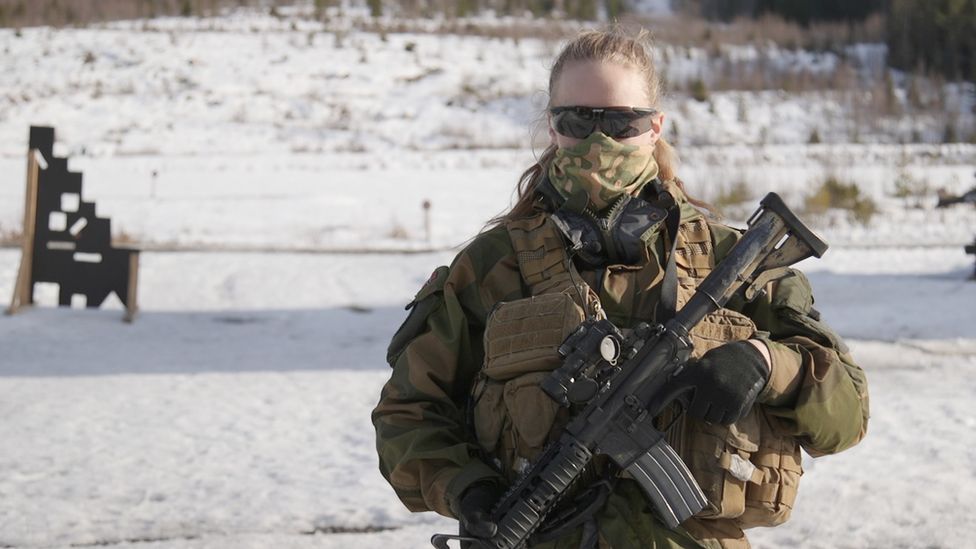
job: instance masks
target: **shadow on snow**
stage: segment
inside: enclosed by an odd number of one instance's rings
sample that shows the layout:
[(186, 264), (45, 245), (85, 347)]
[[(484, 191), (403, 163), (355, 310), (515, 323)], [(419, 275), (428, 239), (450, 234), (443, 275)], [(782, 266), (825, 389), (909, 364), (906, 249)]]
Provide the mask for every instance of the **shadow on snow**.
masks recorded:
[(389, 338), (406, 316), (401, 307), (348, 308), (317, 310), (237, 310), (206, 312), (141, 312), (132, 325), (121, 322), (122, 311), (55, 308), (28, 309), (12, 317), (0, 317), (0, 376), (73, 376), (131, 374), (191, 374), (195, 373), (324, 370), (354, 370), (386, 368), (385, 355)]
[[(401, 306), (370, 308), (357, 307), (299, 310), (254, 310), (142, 312), (131, 326), (121, 322), (121, 311), (54, 308), (31, 308), (13, 317), (0, 317), (0, 376), (76, 376), (134, 374), (172, 374), (384, 369), (387, 342), (407, 314)], [(822, 271), (809, 274), (824, 319), (846, 338), (875, 340), (976, 338), (976, 322), (971, 314), (976, 303), (976, 283), (967, 279), (969, 272), (963, 270), (931, 275), (888, 275), (841, 274)]]

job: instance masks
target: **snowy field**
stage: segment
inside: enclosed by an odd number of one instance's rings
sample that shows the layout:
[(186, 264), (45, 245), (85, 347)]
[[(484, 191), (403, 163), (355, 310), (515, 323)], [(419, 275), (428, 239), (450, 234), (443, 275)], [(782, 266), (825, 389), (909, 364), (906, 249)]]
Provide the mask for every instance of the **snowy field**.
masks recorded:
[[(93, 311), (39, 308), (0, 321), (0, 413), (0, 437), (6, 449), (0, 458), (0, 547), (59, 547), (101, 545), (124, 547), (424, 547), (431, 532), (451, 530), (451, 524), (434, 516), (407, 514), (377, 472), (369, 413), (388, 374), (383, 358), (388, 337), (403, 318), (401, 306), (435, 264), (449, 260), (452, 254), (378, 255), (193, 253), (148, 253), (143, 257), (141, 288), (143, 312), (133, 325), (122, 324), (119, 310)], [(846, 454), (808, 461), (794, 519), (784, 527), (754, 533), (756, 547), (963, 547), (972, 531), (966, 503), (976, 497), (976, 411), (973, 407), (976, 330), (972, 325), (976, 283), (967, 280), (971, 261), (955, 248), (905, 250), (838, 249), (805, 266), (815, 286), (825, 318), (846, 335), (870, 378), (873, 416), (867, 440)], [(0, 251), (0, 295), (8, 295), (19, 254)]]
[[(384, 361), (386, 343), (404, 316), (403, 306), (436, 266), (450, 261), (459, 246), (509, 203), (516, 176), (532, 161), (530, 125), (553, 43), (423, 34), (339, 33), (249, 14), (199, 22), (175, 19), (109, 25), (101, 29), (0, 31), (0, 46), (12, 67), (0, 74), (0, 236), (14, 234), (21, 224), (27, 125), (55, 124), (59, 154), (72, 156), (71, 168), (85, 173), (84, 199), (97, 202), (99, 215), (111, 217), (116, 238), (143, 246), (139, 284), (141, 313), (132, 325), (123, 324), (118, 302), (98, 311), (54, 308), (56, 289), (38, 287), (39, 306), (0, 322), (0, 548), (112, 547), (137, 549), (338, 548), (423, 548), (433, 532), (452, 532), (456, 524), (432, 514), (408, 514), (378, 473), (369, 414), (389, 373)], [(745, 181), (754, 202), (773, 189), (795, 207), (828, 174), (855, 181), (883, 210), (866, 226), (839, 216), (810, 219), (833, 246), (822, 260), (804, 262), (825, 319), (846, 337), (869, 377), (873, 415), (865, 442), (842, 455), (807, 461), (797, 507), (789, 524), (751, 533), (756, 548), (954, 548), (972, 546), (971, 502), (976, 500), (976, 282), (970, 281), (974, 259), (961, 251), (976, 231), (976, 208), (934, 209), (934, 197), (895, 199), (895, 181), (907, 177), (958, 193), (972, 186), (976, 146), (846, 144), (845, 115), (827, 100), (715, 93), (713, 114), (703, 105), (674, 103), (684, 140), (682, 175), (692, 192), (709, 200)], [(9, 299), (21, 254), (15, 248), (0, 248), (0, 299)], [(838, 144), (805, 145), (809, 130), (824, 123), (838, 125)], [(672, 71), (694, 73), (693, 56), (681, 54)], [(743, 130), (736, 113), (745, 100), (753, 125)], [(829, 54), (816, 54), (811, 66), (830, 65)], [(421, 202), (432, 202), (428, 235)]]

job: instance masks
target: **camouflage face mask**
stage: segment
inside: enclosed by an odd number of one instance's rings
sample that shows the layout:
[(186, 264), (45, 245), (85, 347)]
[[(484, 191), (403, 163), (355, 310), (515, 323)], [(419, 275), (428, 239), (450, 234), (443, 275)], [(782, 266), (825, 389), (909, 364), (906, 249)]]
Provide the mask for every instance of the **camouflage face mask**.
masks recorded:
[(590, 209), (597, 211), (604, 209), (622, 194), (635, 194), (658, 174), (658, 166), (653, 156), (653, 145), (625, 145), (600, 132), (594, 132), (581, 142), (571, 147), (558, 149), (549, 170), (549, 177), (554, 188), (566, 198), (583, 191), (588, 196)]

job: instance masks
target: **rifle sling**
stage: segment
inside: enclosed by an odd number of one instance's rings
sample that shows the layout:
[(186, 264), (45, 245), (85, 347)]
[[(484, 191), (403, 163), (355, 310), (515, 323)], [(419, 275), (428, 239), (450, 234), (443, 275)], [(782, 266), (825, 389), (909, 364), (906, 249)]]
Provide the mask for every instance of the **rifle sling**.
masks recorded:
[(603, 478), (587, 487), (583, 492), (576, 496), (570, 504), (561, 509), (557, 509), (555, 513), (546, 519), (543, 525), (531, 538), (531, 545), (547, 542), (563, 537), (582, 525), (593, 517), (606, 503), (618, 480), (616, 467), (609, 465)]
[(675, 316), (677, 309), (677, 278), (676, 257), (678, 234), (681, 215), (679, 205), (675, 204), (668, 209), (665, 226), (667, 231), (667, 235), (671, 245), (668, 254), (667, 264), (665, 268), (665, 275), (661, 285), (661, 293), (656, 312), (656, 321), (663, 324)]

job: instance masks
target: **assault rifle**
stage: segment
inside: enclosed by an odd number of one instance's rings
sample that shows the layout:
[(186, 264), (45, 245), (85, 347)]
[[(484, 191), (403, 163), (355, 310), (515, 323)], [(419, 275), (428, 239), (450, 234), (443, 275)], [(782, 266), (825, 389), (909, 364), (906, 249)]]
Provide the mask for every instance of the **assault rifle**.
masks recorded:
[(639, 324), (626, 338), (609, 320), (587, 320), (563, 342), (559, 350), (565, 362), (540, 384), (548, 395), (564, 406), (574, 404), (582, 407), (559, 436), (515, 483), (491, 511), (498, 532), (489, 539), (441, 534), (434, 535), (430, 542), (439, 549), (448, 549), (448, 540), (455, 539), (479, 549), (516, 549), (525, 545), (596, 454), (603, 454), (640, 484), (662, 521), (672, 529), (704, 508), (708, 502), (689, 470), (653, 423), (653, 418), (681, 394), (671, 382), (689, 360), (693, 347), (688, 333), (707, 314), (723, 307), (736, 293), (748, 302), (755, 298), (767, 283), (784, 275), (788, 267), (810, 256), (821, 257), (828, 245), (807, 228), (774, 192), (763, 199), (743, 235), (720, 264), (702, 282), (693, 296), (677, 314), (663, 325)]

